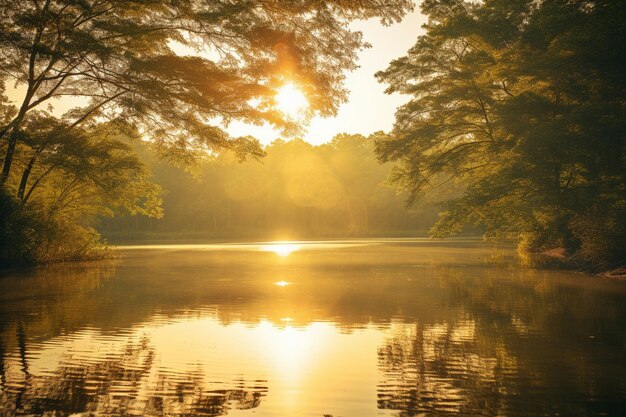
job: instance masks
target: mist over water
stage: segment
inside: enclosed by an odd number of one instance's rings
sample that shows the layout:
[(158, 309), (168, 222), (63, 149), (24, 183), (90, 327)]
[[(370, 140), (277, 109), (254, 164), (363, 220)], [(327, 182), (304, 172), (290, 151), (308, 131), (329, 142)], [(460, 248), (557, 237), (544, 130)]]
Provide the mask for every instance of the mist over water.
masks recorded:
[(78, 415), (331, 416), (504, 415), (626, 415), (626, 283), (555, 270), (537, 270), (521, 265), (513, 248), (496, 248), (472, 241), (435, 241), (406, 239), (317, 242), (269, 242), (221, 245), (151, 245), (119, 248), (120, 259), (104, 262), (63, 265), (11, 274), (0, 278), (0, 415)]

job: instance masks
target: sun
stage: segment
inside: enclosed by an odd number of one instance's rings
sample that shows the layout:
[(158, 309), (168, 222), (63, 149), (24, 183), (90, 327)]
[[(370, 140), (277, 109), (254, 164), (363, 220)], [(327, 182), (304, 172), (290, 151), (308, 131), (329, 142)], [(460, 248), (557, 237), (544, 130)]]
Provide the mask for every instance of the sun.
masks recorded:
[(292, 83), (288, 83), (279, 88), (275, 97), (277, 109), (286, 115), (292, 118), (296, 118), (302, 115), (302, 114), (308, 106), (308, 101), (306, 97), (300, 89)]

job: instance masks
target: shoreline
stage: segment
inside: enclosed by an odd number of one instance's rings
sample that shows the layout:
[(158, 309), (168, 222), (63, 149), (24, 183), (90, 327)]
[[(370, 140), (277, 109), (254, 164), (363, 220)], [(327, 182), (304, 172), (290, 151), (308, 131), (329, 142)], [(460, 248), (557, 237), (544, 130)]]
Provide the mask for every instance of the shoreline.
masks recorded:
[[(367, 241), (394, 242), (409, 242), (413, 241), (428, 242), (436, 244), (452, 244), (464, 241), (481, 242), (489, 246), (516, 245), (511, 241), (486, 241), (477, 236), (460, 236), (442, 239), (430, 238), (422, 235), (405, 236), (371, 235), (369, 236), (300, 238), (281, 240), (246, 238), (199, 238), (191, 239), (177, 238), (125, 239), (114, 242), (104, 242), (100, 251), (96, 254), (82, 258), (70, 258), (28, 263), (16, 263), (0, 267), (0, 277), (15, 271), (40, 268), (62, 264), (73, 264), (121, 259), (123, 256), (120, 252), (138, 247), (150, 247), (157, 250), (160, 246), (166, 247), (175, 246), (226, 246), (268, 244), (283, 242), (292, 242), (300, 244), (315, 243), (338, 243)], [(527, 253), (533, 260), (529, 266), (534, 269), (563, 269), (593, 276), (619, 280), (626, 280), (626, 260), (603, 265), (593, 265), (588, 262), (583, 262), (574, 255), (568, 255), (564, 248), (554, 248), (546, 251)]]
[(560, 247), (536, 253), (534, 254), (555, 261), (563, 267), (571, 270), (595, 276), (619, 280), (626, 280), (626, 260), (619, 261), (607, 264), (594, 265), (589, 262), (583, 261), (577, 258), (577, 254), (569, 255), (566, 252), (564, 248)]

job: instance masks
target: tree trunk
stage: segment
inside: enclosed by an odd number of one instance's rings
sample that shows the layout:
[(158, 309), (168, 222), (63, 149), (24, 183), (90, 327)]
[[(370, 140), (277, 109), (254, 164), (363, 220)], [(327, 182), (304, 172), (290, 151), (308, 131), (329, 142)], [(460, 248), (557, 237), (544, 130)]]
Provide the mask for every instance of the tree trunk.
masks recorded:
[(28, 104), (32, 96), (32, 93), (28, 92), (19, 114), (16, 117), (13, 122), (13, 126), (8, 138), (8, 146), (3, 165), (2, 172), (0, 179), (0, 185), (4, 185), (8, 179), (10, 172), (14, 154), (19, 134), (19, 130), (27, 110)]
[(9, 136), (8, 141), (8, 145), (4, 161), (2, 172), (0, 179), (0, 185), (5, 184), (9, 176), (11, 168), (14, 153), (17, 141), (17, 136), (14, 130)]
[(23, 206), (24, 202), (25, 204), (24, 197), (25, 191), (28, 180), (36, 159), (38, 151), (30, 160), (22, 175), (18, 190), (18, 194), (17, 196)]

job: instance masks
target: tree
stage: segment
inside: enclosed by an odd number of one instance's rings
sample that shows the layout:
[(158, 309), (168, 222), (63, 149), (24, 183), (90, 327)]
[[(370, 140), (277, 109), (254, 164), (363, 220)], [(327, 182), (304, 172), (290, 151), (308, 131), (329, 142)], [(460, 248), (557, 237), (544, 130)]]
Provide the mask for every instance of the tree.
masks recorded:
[(432, 204), (407, 210), (404, 203), (405, 194), (397, 192), (387, 180), (392, 164), (379, 164), (374, 153), (374, 138), (359, 135), (340, 134), (324, 145), (314, 146), (302, 140), (275, 141), (264, 148), (266, 155), (261, 161), (251, 160), (240, 163), (234, 154), (225, 152), (205, 158), (201, 163), (195, 164), (192, 172), (160, 160), (150, 151), (151, 143), (135, 142), (136, 151), (151, 173), (151, 180), (163, 189), (162, 195), (164, 214), (161, 219), (123, 216), (102, 219), (97, 228), (103, 235), (112, 239), (139, 239), (146, 236), (211, 238), (240, 237), (266, 239), (305, 238), (421, 234), (436, 221), (437, 213)]
[[(33, 252), (58, 253), (57, 258), (75, 257), (71, 242), (87, 241), (79, 249), (97, 243), (97, 233), (88, 227), (90, 216), (124, 210), (153, 217), (161, 216), (159, 189), (147, 181), (148, 173), (120, 136), (123, 132), (153, 143), (159, 154), (185, 162), (197, 157), (232, 149), (240, 159), (248, 155), (259, 157), (264, 153), (257, 140), (250, 137), (231, 138), (224, 129), (233, 119), (255, 124), (269, 123), (286, 132), (296, 132), (300, 125), (277, 110), (274, 102), (276, 92), (284, 83), (297, 83), (306, 93), (310, 106), (309, 114), (332, 115), (346, 95), (342, 85), (344, 71), (354, 69), (357, 50), (366, 46), (359, 33), (348, 29), (350, 20), (377, 17), (385, 24), (398, 20), (413, 7), (410, 0), (388, 0), (299, 2), (206, 0), (31, 0), (22, 3), (0, 0), (0, 155), (4, 155), (0, 180), (3, 217), (0, 239), (4, 245), (21, 248), (16, 255), (12, 250), (2, 257), (42, 258)], [(9, 83), (15, 84), (22, 95), (14, 106), (4, 94)], [(60, 117), (53, 109), (54, 99), (62, 99), (74, 107)]]
[(216, 149), (231, 148), (243, 154), (262, 154), (259, 144), (250, 138), (230, 139), (221, 126), (235, 119), (253, 123), (269, 122), (283, 129), (295, 129), (297, 125), (272, 108), (273, 92), (283, 80), (290, 79), (304, 85), (312, 110), (328, 115), (334, 113), (347, 94), (342, 87), (343, 71), (355, 68), (356, 51), (366, 45), (358, 32), (349, 31), (349, 20), (378, 17), (386, 24), (399, 19), (413, 7), (410, 0), (371, 0), (355, 2), (332, 0), (310, 2), (176, 0), (32, 0), (25, 2), (2, 0), (0, 4), (0, 68), (2, 80), (14, 82), (24, 87), (23, 97), (0, 128), (5, 156), (0, 180), (4, 185), (10, 176), (16, 147), (20, 140), (20, 133), (29, 114), (58, 97), (83, 98), (77, 108), (67, 114), (66, 121), (73, 128), (97, 116), (104, 117), (122, 114), (148, 138), (161, 145), (161, 150), (168, 155), (186, 156), (190, 148)]
[(97, 124), (87, 128), (72, 128), (45, 114), (33, 114), (20, 131), (20, 147), (29, 148), (28, 158), (19, 160), (19, 166), (24, 168), (19, 185), (17, 198), (2, 192), (0, 206), (3, 221), (0, 225), (0, 243), (4, 250), (0, 252), (0, 259), (11, 262), (22, 261), (49, 261), (101, 256), (102, 252), (98, 250), (99, 234), (89, 226), (92, 220), (99, 216), (110, 216), (116, 213), (140, 214), (157, 218), (162, 216), (160, 187), (148, 180), (149, 172), (135, 154), (134, 149), (125, 142), (123, 132), (131, 133), (125, 125), (111, 122)]
[(425, 190), (454, 182), (464, 184), (465, 194), (450, 202), (432, 233), (441, 236), (458, 233), (466, 223), (480, 224), (489, 235), (509, 234), (519, 235), (530, 250), (561, 246), (594, 261), (623, 259), (625, 255), (622, 243), (626, 233), (626, 168), (624, 112), (623, 49), (625, 6), (617, 1), (516, 1), (489, 0), (479, 3), (457, 0), (430, 0), (422, 3), (422, 12), (429, 16), (425, 32), (406, 56), (392, 62), (386, 70), (377, 74), (378, 79), (389, 84), (388, 91), (408, 94), (412, 99), (399, 109), (392, 134), (378, 140), (377, 151), (381, 160), (399, 162), (394, 178), (416, 198)]

